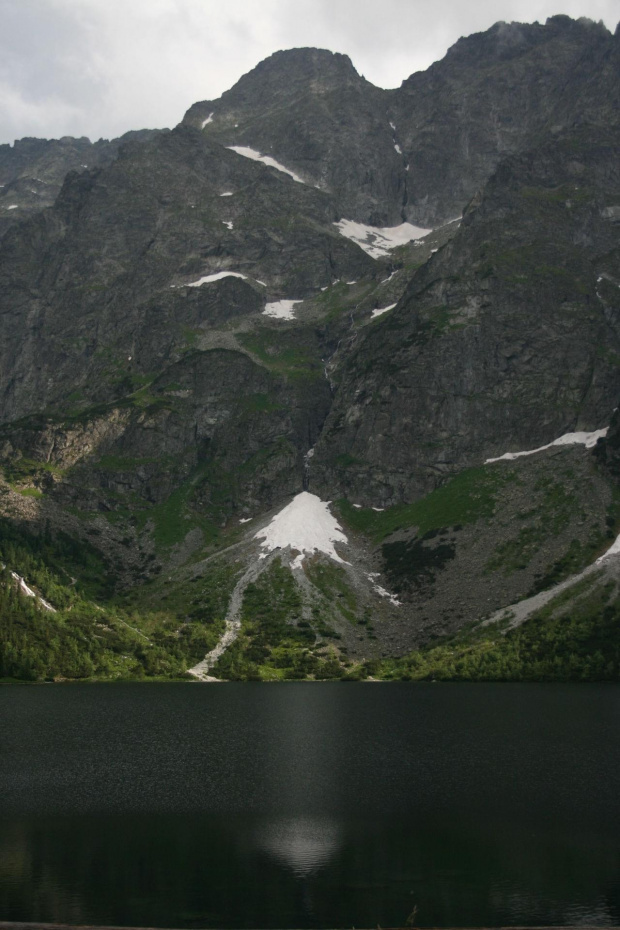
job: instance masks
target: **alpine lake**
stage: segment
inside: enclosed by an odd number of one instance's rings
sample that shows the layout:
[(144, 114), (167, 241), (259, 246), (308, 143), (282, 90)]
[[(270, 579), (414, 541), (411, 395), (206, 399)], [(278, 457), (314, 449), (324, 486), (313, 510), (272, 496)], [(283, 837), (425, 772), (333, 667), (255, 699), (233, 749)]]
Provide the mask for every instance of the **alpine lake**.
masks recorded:
[(0, 920), (180, 928), (498, 927), (502, 926), (620, 925), (620, 687), (615, 685), (290, 682), (228, 684), (134, 683), (0, 687)]

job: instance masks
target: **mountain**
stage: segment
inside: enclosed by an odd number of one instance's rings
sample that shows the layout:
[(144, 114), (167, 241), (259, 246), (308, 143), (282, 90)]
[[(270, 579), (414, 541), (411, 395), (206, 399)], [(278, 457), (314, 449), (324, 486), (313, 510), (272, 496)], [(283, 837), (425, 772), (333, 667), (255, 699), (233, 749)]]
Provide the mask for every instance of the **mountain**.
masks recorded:
[[(47, 187), (12, 211), (0, 245), (0, 551), (8, 591), (19, 577), (31, 593), (7, 599), (3, 674), (12, 677), (179, 675), (234, 677), (443, 676), (530, 676), (617, 676), (616, 659), (600, 663), (575, 642), (595, 641), (604, 610), (616, 611), (617, 583), (613, 552), (594, 576), (581, 577), (620, 533), (614, 412), (620, 393), (620, 61), (620, 40), (599, 24), (556, 15), (544, 25), (504, 24), (457, 42), (443, 60), (389, 92), (368, 84), (346, 56), (312, 48), (276, 52), (217, 100), (196, 103), (172, 132), (141, 132), (110, 142), (26, 140), (0, 149), (4, 203), (39, 175)], [(504, 629), (512, 611), (529, 630), (545, 630), (540, 610), (557, 619), (554, 596), (571, 605), (573, 584), (601, 584), (600, 609), (581, 615), (569, 660), (539, 666), (516, 659), (521, 627)]]
[(218, 100), (196, 103), (183, 119), (226, 146), (247, 146), (279, 160), (308, 180), (331, 192), (344, 216), (379, 227), (405, 220), (423, 226), (436, 226), (458, 216), (504, 157), (532, 148), (548, 134), (560, 132), (582, 122), (603, 127), (617, 121), (620, 86), (618, 75), (618, 40), (602, 24), (555, 15), (544, 24), (499, 23), (486, 32), (459, 40), (442, 60), (423, 72), (413, 74), (396, 90), (379, 90), (358, 75), (348, 57), (315, 49), (297, 49), (273, 54)]
[(109, 141), (101, 140), (93, 144), (85, 137), (80, 138), (64, 137), (58, 140), (48, 140), (33, 138), (18, 139), (14, 145), (0, 145), (0, 237), (15, 223), (38, 212), (54, 203), (67, 173), (72, 170), (78, 171), (108, 164), (115, 158), (121, 145), (126, 142), (144, 140), (152, 137), (159, 131), (142, 130), (129, 132), (120, 138)]

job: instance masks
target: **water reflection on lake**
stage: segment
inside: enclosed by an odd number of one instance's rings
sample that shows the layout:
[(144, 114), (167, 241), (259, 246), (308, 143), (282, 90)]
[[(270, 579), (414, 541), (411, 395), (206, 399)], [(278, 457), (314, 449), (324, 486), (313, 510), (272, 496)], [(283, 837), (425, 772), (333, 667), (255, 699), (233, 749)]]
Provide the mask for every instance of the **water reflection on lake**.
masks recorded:
[(416, 905), (418, 926), (620, 924), (620, 689), (614, 686), (290, 684), (274, 685), (104, 685), (0, 688), (0, 919), (172, 927), (347, 927), (402, 926)]
[(273, 855), (296, 874), (302, 876), (327, 866), (341, 845), (342, 830), (338, 823), (328, 820), (311, 819), (302, 817), (279, 821), (275, 820), (267, 821), (256, 830), (255, 841), (257, 848)]

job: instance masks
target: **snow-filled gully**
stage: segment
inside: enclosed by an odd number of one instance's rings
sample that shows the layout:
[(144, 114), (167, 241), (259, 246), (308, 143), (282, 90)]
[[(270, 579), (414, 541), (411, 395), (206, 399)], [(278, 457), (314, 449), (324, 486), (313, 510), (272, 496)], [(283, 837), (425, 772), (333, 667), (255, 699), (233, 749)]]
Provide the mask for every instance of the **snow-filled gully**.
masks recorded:
[[(506, 631), (520, 625), (554, 598), (594, 572), (610, 559), (616, 559), (620, 554), (620, 535), (618, 535), (612, 544), (602, 555), (580, 572), (564, 580), (551, 588), (495, 611), (492, 615), (483, 621), (483, 626), (508, 619)], [(550, 443), (535, 449), (513, 453), (509, 452), (499, 457), (487, 459), (484, 464), (490, 464), (502, 461), (511, 461), (524, 456), (532, 455), (556, 447), (579, 444), (588, 449), (594, 448), (599, 439), (607, 437), (608, 427), (590, 432), (577, 432), (564, 434)]]
[(374, 227), (347, 219), (343, 219), (334, 224), (343, 236), (353, 241), (373, 258), (377, 259), (387, 256), (391, 250), (408, 243), (423, 238), (433, 230), (414, 226), (409, 223), (403, 223), (395, 227)]
[(219, 680), (209, 674), (221, 656), (238, 637), (241, 627), (241, 610), (243, 602), (243, 597), (246, 587), (257, 579), (267, 566), (269, 562), (260, 562), (249, 567), (236, 584), (231, 597), (225, 620), (225, 630), (217, 645), (196, 665), (188, 670), (191, 675), (204, 682)]
[(348, 540), (338, 523), (329, 510), (329, 502), (323, 502), (315, 495), (303, 490), (262, 529), (255, 533), (253, 539), (262, 540), (260, 544), (261, 552), (256, 562), (252, 564), (238, 581), (232, 594), (226, 616), (224, 632), (216, 647), (188, 672), (201, 681), (213, 681), (218, 680), (209, 674), (221, 656), (238, 637), (241, 627), (241, 608), (246, 587), (258, 578), (280, 551), (287, 549), (299, 552), (290, 565), (292, 569), (300, 569), (307, 555), (321, 552), (335, 561), (346, 564), (334, 547), (335, 543), (347, 544)]
[(299, 183), (305, 183), (299, 176), (292, 171), (281, 164), (270, 156), (263, 155), (257, 151), (245, 146), (228, 146), (227, 148), (242, 156), (261, 163), (289, 176), (295, 181)]
[(501, 461), (510, 461), (521, 457), (533, 455), (557, 446), (561, 446), (577, 444), (583, 445), (588, 449), (593, 448), (596, 444), (598, 439), (606, 437), (608, 431), (608, 427), (602, 429), (590, 432), (577, 432), (564, 434), (552, 442), (537, 448), (531, 450), (516, 452), (508, 452), (498, 457), (486, 459), (484, 464), (490, 464)]
[(329, 510), (329, 502), (323, 502), (315, 495), (307, 491), (303, 491), (275, 516), (267, 526), (255, 534), (255, 539), (264, 539), (260, 546), (264, 551), (259, 558), (264, 559), (269, 552), (279, 549), (297, 550), (299, 553), (290, 565), (293, 569), (301, 567), (306, 555), (321, 552), (336, 562), (345, 563), (334, 547), (335, 543), (347, 544), (348, 541), (340, 526)]
[[(17, 584), (18, 590), (27, 597), (35, 598), (38, 603), (46, 610), (50, 612), (56, 612), (56, 609), (29, 587), (23, 577), (19, 576), (16, 572), (12, 571), (10, 573), (12, 578)], [(0, 569), (4, 570), (6, 567), (4, 563), (0, 563)]]
[(295, 306), (296, 306), (304, 301), (298, 299), (296, 300), (282, 300), (266, 304), (262, 314), (277, 319), (292, 320), (296, 319), (294, 311)]

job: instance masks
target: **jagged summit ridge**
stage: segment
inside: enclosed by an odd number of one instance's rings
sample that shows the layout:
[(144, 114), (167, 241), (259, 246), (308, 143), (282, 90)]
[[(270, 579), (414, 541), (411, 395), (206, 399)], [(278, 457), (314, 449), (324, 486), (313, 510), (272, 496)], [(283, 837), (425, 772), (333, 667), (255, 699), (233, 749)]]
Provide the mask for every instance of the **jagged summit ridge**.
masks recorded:
[[(580, 121), (608, 124), (618, 95), (617, 42), (602, 24), (560, 16), (541, 24), (497, 23), (491, 29), (457, 41), (442, 60), (404, 80), (400, 89), (382, 90), (360, 77), (347, 57), (318, 49), (296, 49), (275, 53), (250, 72), (218, 100), (194, 104), (184, 119), (226, 145), (243, 145), (270, 156), (335, 196), (341, 217), (378, 226), (395, 225), (404, 220), (420, 226), (435, 226), (459, 215), (504, 155), (528, 149), (542, 133)], [(504, 69), (500, 80), (493, 69)], [(587, 100), (577, 100), (587, 89)]]

